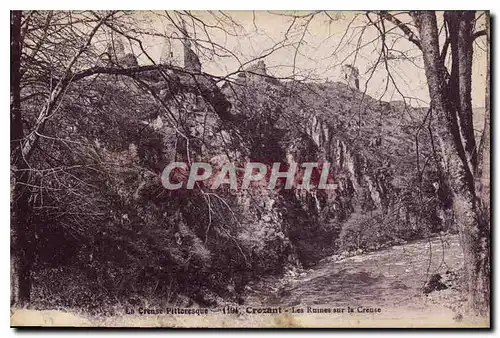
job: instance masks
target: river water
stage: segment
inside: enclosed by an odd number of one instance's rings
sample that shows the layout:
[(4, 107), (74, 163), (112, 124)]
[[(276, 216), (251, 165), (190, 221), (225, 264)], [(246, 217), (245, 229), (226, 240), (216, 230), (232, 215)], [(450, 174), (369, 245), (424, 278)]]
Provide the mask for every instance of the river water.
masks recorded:
[[(312, 269), (303, 271), (289, 272), (284, 278), (276, 279), (269, 278), (254, 285), (248, 293), (245, 303), (255, 306), (275, 306), (301, 308), (344, 308), (350, 307), (354, 309), (381, 309), (381, 314), (369, 314), (373, 317), (400, 319), (404, 316), (414, 319), (436, 311), (451, 321), (456, 315), (442, 299), (437, 302), (434, 292), (427, 296), (423, 293), (422, 288), (432, 274), (438, 273), (444, 277), (448, 271), (458, 271), (463, 265), (463, 255), (458, 235), (447, 235), (395, 246), (378, 251), (350, 257), (336, 261), (333, 257), (324, 259)], [(451, 290), (443, 290), (451, 296)], [(456, 289), (452, 297), (458, 297)]]

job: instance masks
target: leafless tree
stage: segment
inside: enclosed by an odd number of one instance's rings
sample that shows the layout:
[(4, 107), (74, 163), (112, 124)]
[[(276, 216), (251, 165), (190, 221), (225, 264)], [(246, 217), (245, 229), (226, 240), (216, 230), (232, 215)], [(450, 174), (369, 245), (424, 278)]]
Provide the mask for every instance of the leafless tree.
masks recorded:
[[(363, 47), (375, 41), (380, 42), (379, 57), (371, 69), (371, 75), (380, 64), (386, 70), (387, 84), (391, 82), (405, 102), (408, 98), (400, 91), (389, 63), (398, 60), (420, 66), (415, 62), (419, 55), (423, 58), (423, 63), (431, 101), (429, 113), (430, 125), (430, 130), (437, 142), (438, 165), (444, 181), (451, 189), (455, 219), (459, 229), (464, 255), (464, 263), (466, 272), (468, 305), (473, 314), (489, 315), (490, 293), (490, 204), (489, 198), (490, 160), (489, 58), (488, 61), (484, 127), (479, 147), (476, 143), (473, 125), (472, 94), (472, 66), (476, 40), (485, 36), (489, 46), (489, 17), (484, 28), (479, 28), (478, 19), (484, 15), (488, 17), (490, 13), (477, 13), (473, 11), (446, 11), (441, 14), (431, 11), (399, 12), (378, 11), (364, 13), (365, 21), (361, 23), (361, 32), (345, 39), (351, 42), (357, 37), (356, 47), (348, 57), (354, 56), (354, 60)], [(407, 39), (415, 48), (411, 50), (403, 51), (393, 47), (398, 39)], [(371, 27), (378, 31), (376, 38), (367, 42), (362, 39), (364, 32)], [(340, 46), (344, 43), (344, 48), (348, 48), (343, 36)]]
[[(192, 92), (201, 95), (223, 121), (231, 118), (228, 112), (230, 106), (217, 84), (222, 81), (236, 83), (233, 78), (255, 60), (242, 61), (231, 50), (214, 41), (211, 36), (215, 30), (236, 36), (242, 34), (237, 23), (225, 12), (209, 12), (209, 19), (188, 11), (156, 12), (146, 17), (125, 11), (11, 11), (11, 121), (12, 217), (12, 293), (11, 302), (21, 306), (29, 303), (32, 282), (31, 269), (36, 257), (34, 247), (35, 239), (33, 200), (37, 199), (41, 191), (62, 189), (82, 198), (75, 188), (63, 182), (69, 177), (83, 185), (91, 184), (70, 173), (72, 169), (83, 167), (89, 170), (98, 170), (81, 165), (37, 167), (38, 157), (46, 158), (51, 149), (40, 143), (42, 139), (61, 144), (72, 152), (77, 151), (67, 144), (83, 145), (87, 152), (93, 146), (76, 141), (70, 141), (50, 133), (47, 126), (51, 123), (62, 128), (61, 108), (66, 100), (79, 100), (82, 95), (72, 96), (72, 88), (80, 82), (85, 82), (89, 89), (96, 85), (99, 75), (110, 75), (130, 78), (144, 94), (151, 97), (163, 108), (165, 119), (182, 139), (186, 140), (186, 157), (190, 158), (189, 138), (186, 134), (182, 116), (177, 116), (172, 112), (168, 103), (150, 83), (139, 76), (153, 72), (168, 84), (168, 88), (187, 93)], [(201, 71), (168, 63), (160, 63), (150, 53), (145, 42), (152, 38), (178, 40), (194, 50), (198, 56), (207, 59), (231, 57), (237, 60), (238, 68), (224, 76), (214, 76)], [(43, 186), (35, 182), (35, 178), (48, 174), (56, 176), (59, 188)], [(168, 22), (172, 29), (167, 33), (152, 29), (149, 21), (151, 17)], [(264, 54), (269, 55), (287, 43), (286, 38)], [(211, 207), (210, 195), (204, 195)], [(133, 53), (123, 55), (126, 48)]]

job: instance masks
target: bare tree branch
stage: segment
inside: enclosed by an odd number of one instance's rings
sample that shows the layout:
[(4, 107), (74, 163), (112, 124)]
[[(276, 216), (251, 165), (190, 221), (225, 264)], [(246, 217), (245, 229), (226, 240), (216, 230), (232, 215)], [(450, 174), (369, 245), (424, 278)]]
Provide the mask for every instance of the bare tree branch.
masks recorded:
[(406, 37), (420, 49), (421, 49), (421, 44), (415, 33), (404, 23), (401, 21), (395, 16), (391, 14), (387, 11), (381, 11), (377, 13), (385, 19), (391, 22), (396, 26), (402, 30)]

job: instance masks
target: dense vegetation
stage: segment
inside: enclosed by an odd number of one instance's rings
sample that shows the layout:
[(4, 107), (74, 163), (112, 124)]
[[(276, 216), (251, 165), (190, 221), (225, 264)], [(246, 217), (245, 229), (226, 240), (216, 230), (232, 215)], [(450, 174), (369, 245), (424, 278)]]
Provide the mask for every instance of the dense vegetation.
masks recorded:
[[(145, 81), (157, 96), (163, 96), (160, 104), (132, 78), (101, 75), (71, 87), (68, 97), (60, 107), (62, 118), (46, 125), (46, 133), (55, 137), (40, 139), (37, 171), (32, 174), (34, 232), (37, 239), (32, 302), (37, 307), (83, 307), (92, 311), (111, 311), (114, 305), (157, 303), (199, 304), (207, 307), (225, 301), (241, 301), (240, 294), (247, 283), (267, 274), (280, 274), (286, 266), (310, 266), (325, 256), (344, 251), (376, 249), (383, 245), (421, 237), (447, 228), (439, 217), (446, 209), (432, 185), (437, 179), (430, 159), (424, 168), (416, 169), (414, 144), (426, 111), (396, 106), (375, 100), (342, 84), (333, 82), (318, 84), (269, 81), (262, 77), (223, 88), (224, 98), (232, 105), (228, 115), (222, 119), (200, 92), (183, 90), (167, 95), (169, 84), (159, 77), (141, 75), (140, 81)], [(215, 191), (201, 189), (169, 191), (162, 187), (159, 174), (165, 164), (175, 160), (188, 161), (187, 153), (191, 159), (209, 161), (216, 166), (230, 160), (242, 164), (248, 161), (273, 162), (326, 160), (335, 164), (331, 170), (340, 186), (336, 191), (269, 190), (258, 186), (246, 191), (232, 191), (223, 186)], [(180, 121), (185, 138), (167, 123), (170, 114)], [(427, 139), (420, 137), (420, 152), (429, 152)], [(169, 74), (178, 81), (185, 81), (183, 75)]]

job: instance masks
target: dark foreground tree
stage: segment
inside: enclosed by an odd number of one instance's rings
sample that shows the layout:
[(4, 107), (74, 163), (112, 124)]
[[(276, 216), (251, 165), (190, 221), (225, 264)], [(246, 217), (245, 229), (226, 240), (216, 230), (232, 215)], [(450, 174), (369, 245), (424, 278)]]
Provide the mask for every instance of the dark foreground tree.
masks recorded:
[[(489, 175), (489, 160), (486, 154), (489, 152), (489, 107), (486, 111), (485, 126), (482, 148), (482, 163), (478, 163), (472, 123), (471, 84), (473, 45), (474, 39), (486, 32), (474, 32), (475, 12), (445, 12), (444, 17), (448, 28), (449, 36), (444, 45), (443, 50), (440, 49), (436, 12), (423, 11), (411, 13), (420, 38), (419, 46), (422, 51), (430, 96), (432, 114), (437, 118), (438, 124), (446, 127), (441, 132), (437, 132), (436, 139), (441, 151), (441, 167), (452, 191), (454, 217), (459, 229), (463, 250), (467, 284), (468, 303), (474, 313), (485, 316), (489, 314), (490, 298), (490, 216), (489, 194), (481, 195), (481, 190), (488, 189), (489, 184), (488, 180), (481, 180), (476, 187), (477, 167), (481, 166), (481, 175)], [(449, 73), (444, 64), (444, 56), (448, 45), (450, 46), (452, 58), (451, 69)]]

